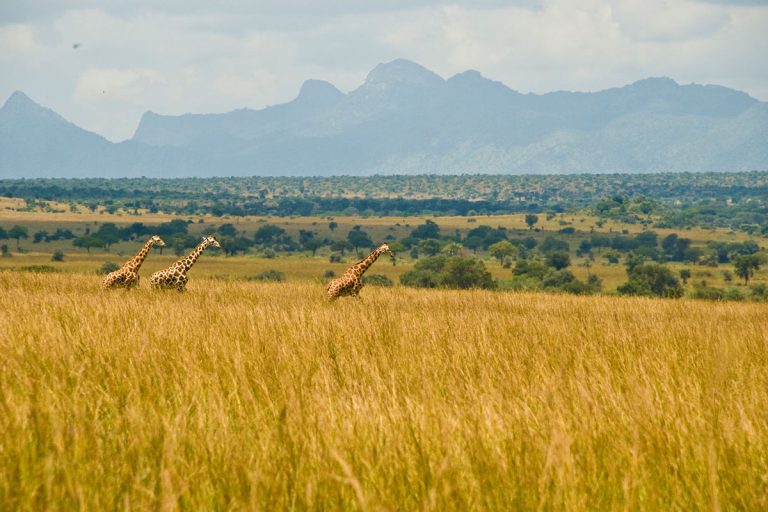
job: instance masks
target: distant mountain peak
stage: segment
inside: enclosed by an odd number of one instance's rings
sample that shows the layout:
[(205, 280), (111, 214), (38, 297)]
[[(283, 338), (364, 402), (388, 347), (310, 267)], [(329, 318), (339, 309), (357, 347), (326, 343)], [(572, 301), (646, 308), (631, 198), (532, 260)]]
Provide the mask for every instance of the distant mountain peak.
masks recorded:
[(69, 124), (64, 118), (52, 110), (37, 103), (24, 93), (20, 91), (16, 91), (9, 96), (0, 111), (4, 117), (19, 120), (26, 118), (32, 118), (43, 119), (60, 123), (65, 123)]
[(33, 108), (42, 109), (43, 107), (36, 103), (24, 93), (17, 90), (10, 95), (3, 106), (3, 109), (28, 109)]
[(299, 94), (295, 100), (304, 103), (325, 103), (338, 101), (345, 95), (332, 84), (326, 81), (309, 79), (302, 84)]
[(652, 90), (673, 89), (680, 86), (674, 79), (667, 77), (650, 77), (636, 81), (629, 85), (629, 87)]
[(366, 79), (365, 85), (394, 84), (427, 85), (439, 83), (444, 81), (440, 76), (424, 67), (411, 61), (404, 59), (397, 59), (390, 62), (378, 64), (369, 74)]

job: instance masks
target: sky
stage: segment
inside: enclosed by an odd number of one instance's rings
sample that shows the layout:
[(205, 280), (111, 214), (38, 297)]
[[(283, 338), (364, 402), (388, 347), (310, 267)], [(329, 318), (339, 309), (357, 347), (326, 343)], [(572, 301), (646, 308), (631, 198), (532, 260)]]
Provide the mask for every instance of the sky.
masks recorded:
[(556, 90), (593, 91), (622, 86), (650, 76), (668, 76), (680, 83), (718, 84), (741, 90), (768, 102), (768, 0), (483, 0), (446, 2), (434, 0), (135, 0), (0, 0), (0, 104), (18, 89), (77, 125), (116, 141), (131, 138), (145, 110), (166, 114), (224, 112), (244, 107), (256, 109), (293, 100), (305, 79), (325, 79), (345, 92), (357, 88), (376, 64), (406, 57), (446, 78), (471, 68), (520, 92), (544, 93)]

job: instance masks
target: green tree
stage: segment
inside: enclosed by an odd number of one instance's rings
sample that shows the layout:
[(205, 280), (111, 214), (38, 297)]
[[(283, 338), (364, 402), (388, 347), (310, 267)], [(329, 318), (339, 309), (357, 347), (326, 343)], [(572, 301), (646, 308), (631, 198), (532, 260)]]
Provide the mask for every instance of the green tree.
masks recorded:
[(546, 264), (558, 270), (564, 269), (570, 265), (570, 258), (568, 253), (564, 251), (555, 251), (547, 253), (546, 258)]
[(673, 298), (678, 298), (682, 296), (684, 292), (683, 288), (670, 269), (662, 265), (654, 263), (643, 263), (635, 266), (628, 270), (629, 280), (617, 288), (618, 293), (622, 295), (636, 295), (655, 296)]
[(338, 223), (334, 221), (330, 221), (332, 222), (329, 222), (328, 227), (331, 231), (333, 233), (338, 226)]
[(307, 239), (302, 242), (302, 246), (304, 249), (312, 252), (312, 256), (316, 256), (316, 251), (324, 245), (323, 241), (316, 238), (312, 237)]
[(440, 228), (435, 222), (430, 220), (426, 220), (424, 224), (420, 225), (413, 229), (410, 235), (411, 237), (419, 239), (435, 239), (439, 237)]
[(104, 247), (104, 242), (100, 239), (90, 235), (86, 235), (73, 239), (73, 246), (80, 248), (85, 248), (90, 255), (90, 249)]
[(680, 277), (683, 282), (684, 285), (686, 285), (692, 274), (690, 269), (684, 268), (679, 271), (679, 273)]
[(440, 241), (435, 239), (426, 239), (419, 242), (418, 246), (420, 253), (426, 254), (428, 256), (434, 256), (440, 252), (442, 247)]
[(272, 224), (265, 224), (257, 230), (254, 236), (254, 241), (259, 244), (269, 245), (267, 244), (277, 243), (278, 239), (284, 235), (285, 231), (284, 229)]
[(356, 253), (360, 247), (364, 247), (368, 248), (374, 245), (368, 234), (358, 227), (353, 229), (347, 234), (347, 239), (354, 249)]
[(408, 286), (433, 288), (440, 287), (465, 289), (470, 288), (494, 288), (496, 284), (491, 275), (486, 269), (482, 261), (475, 259), (469, 259), (458, 257), (449, 257), (441, 255), (419, 260), (411, 271), (405, 273), (399, 278), (402, 284)]
[(447, 260), (440, 277), (440, 283), (443, 287), (464, 289), (475, 288), (490, 289), (495, 288), (496, 284), (491, 275), (486, 269), (482, 261), (475, 259), (469, 259), (457, 257), (452, 257)]
[(738, 256), (733, 260), (735, 272), (740, 278), (744, 279), (744, 284), (747, 285), (749, 280), (760, 267), (760, 265), (764, 263), (764, 256), (758, 253), (756, 254), (742, 255)]
[(236, 227), (230, 223), (225, 223), (220, 226), (217, 230), (219, 234), (225, 237), (236, 237), (237, 233)]
[(526, 214), (524, 218), (525, 222), (528, 226), (529, 230), (532, 230), (534, 225), (538, 222), (539, 218), (538, 215), (534, 214)]
[(517, 248), (510, 242), (506, 240), (502, 240), (491, 245), (488, 248), (490, 255), (499, 260), (499, 264), (503, 264), (504, 260), (509, 257), (514, 255), (518, 252)]
[[(449, 242), (441, 249), (441, 253), (442, 253), (448, 256), (458, 256), (463, 248), (462, 244), (458, 242)], [(390, 248), (394, 251), (391, 243)]]
[(113, 223), (103, 223), (94, 235), (94, 236), (102, 241), (105, 248), (109, 249), (111, 245), (117, 242), (121, 239), (121, 233), (119, 228)]
[(23, 226), (18, 225), (14, 225), (8, 232), (8, 238), (15, 239), (17, 242), (17, 250), (21, 249), (20, 248), (20, 239), (28, 239), (28, 228)]

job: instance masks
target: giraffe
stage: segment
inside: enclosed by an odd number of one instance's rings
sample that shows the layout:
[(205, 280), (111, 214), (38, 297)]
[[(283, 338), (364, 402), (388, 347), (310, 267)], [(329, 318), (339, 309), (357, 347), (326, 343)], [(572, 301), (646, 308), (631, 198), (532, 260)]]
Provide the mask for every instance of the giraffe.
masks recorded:
[(188, 256), (177, 261), (168, 268), (164, 270), (157, 271), (150, 276), (150, 283), (153, 288), (162, 289), (175, 289), (180, 292), (184, 292), (188, 279), (186, 274), (205, 249), (210, 246), (221, 248), (221, 246), (214, 236), (209, 234), (198, 244)]
[(138, 286), (140, 277), (138, 273), (141, 266), (150, 251), (152, 246), (156, 244), (161, 247), (166, 245), (164, 241), (157, 235), (152, 235), (147, 241), (139, 252), (132, 258), (126, 262), (123, 266), (107, 275), (102, 282), (102, 289), (121, 288), (129, 289)]
[(327, 298), (332, 301), (342, 296), (348, 295), (359, 298), (359, 292), (363, 285), (362, 280), (362, 276), (369, 267), (377, 260), (380, 255), (385, 253), (394, 258), (394, 254), (390, 249), (387, 243), (383, 243), (367, 256), (345, 271), (343, 275), (331, 281), (328, 285), (326, 290)]

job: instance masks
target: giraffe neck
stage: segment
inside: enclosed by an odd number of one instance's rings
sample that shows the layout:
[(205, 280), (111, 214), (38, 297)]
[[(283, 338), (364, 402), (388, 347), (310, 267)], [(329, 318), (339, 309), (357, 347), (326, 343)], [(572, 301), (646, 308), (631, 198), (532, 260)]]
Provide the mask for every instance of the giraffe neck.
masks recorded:
[(149, 252), (154, 242), (153, 238), (146, 242), (142, 248), (129, 262), (127, 266), (131, 267), (137, 273)]
[(381, 253), (380, 247), (379, 249), (378, 247), (365, 258), (360, 261), (352, 267), (357, 275), (361, 275), (377, 260)]
[(188, 256), (178, 261), (174, 266), (175, 266), (181, 269), (182, 273), (186, 273), (194, 264), (202, 252), (208, 247), (209, 243), (207, 239), (201, 242)]

